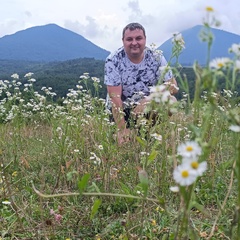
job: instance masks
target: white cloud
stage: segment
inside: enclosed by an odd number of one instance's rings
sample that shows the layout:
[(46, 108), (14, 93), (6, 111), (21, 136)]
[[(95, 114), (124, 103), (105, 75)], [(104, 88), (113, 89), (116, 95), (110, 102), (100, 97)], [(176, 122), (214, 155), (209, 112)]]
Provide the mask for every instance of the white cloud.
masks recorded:
[(205, 7), (209, 6), (214, 7), (216, 18), (222, 22), (221, 29), (235, 33), (240, 35), (240, 10), (237, 8), (238, 4), (238, 0), (225, 1), (213, 0), (189, 1), (191, 0), (169, 0), (165, 1), (153, 0), (123, 0), (119, 1), (105, 0), (97, 1), (99, 0), (67, 0), (14, 0), (8, 1), (0, 0), (2, 9), (0, 17), (0, 37), (33, 26), (44, 25), (49, 23), (53, 23), (73, 31), (81, 35), (97, 45), (108, 50), (114, 50), (122, 45), (121, 36), (123, 27), (130, 22), (140, 22), (146, 29), (148, 44), (154, 43), (158, 45), (162, 44), (166, 40), (171, 38), (173, 33), (178, 32), (202, 23), (205, 13)]

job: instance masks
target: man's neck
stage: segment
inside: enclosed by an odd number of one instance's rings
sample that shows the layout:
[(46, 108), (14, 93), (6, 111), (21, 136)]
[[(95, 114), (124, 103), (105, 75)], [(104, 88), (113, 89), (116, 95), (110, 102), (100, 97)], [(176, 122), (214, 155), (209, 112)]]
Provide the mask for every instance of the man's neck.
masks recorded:
[(143, 60), (144, 56), (144, 52), (140, 55), (136, 55), (128, 56), (129, 59), (132, 63), (137, 64), (141, 62)]

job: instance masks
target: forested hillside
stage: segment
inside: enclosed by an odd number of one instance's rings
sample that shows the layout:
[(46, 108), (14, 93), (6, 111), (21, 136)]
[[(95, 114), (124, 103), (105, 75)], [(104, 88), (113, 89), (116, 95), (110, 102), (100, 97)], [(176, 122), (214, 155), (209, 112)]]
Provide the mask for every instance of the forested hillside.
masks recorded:
[[(80, 76), (87, 72), (90, 77), (96, 77), (100, 79), (100, 85), (103, 87), (99, 89), (99, 97), (105, 98), (106, 94), (106, 88), (103, 83), (104, 71), (104, 60), (96, 60), (92, 58), (83, 58), (77, 59), (64, 61), (60, 62), (52, 62), (48, 63), (44, 62), (17, 61), (5, 60), (0, 60), (0, 80), (11, 80), (11, 75), (14, 73), (18, 73), (20, 78), (23, 83), (27, 80), (24, 79), (24, 75), (29, 72), (33, 72), (36, 82), (34, 85), (37, 91), (41, 91), (41, 87), (52, 87), (53, 91), (57, 94), (57, 98), (65, 97), (69, 89), (75, 89), (77, 84), (80, 79)], [(178, 70), (181, 77), (177, 77), (178, 83), (179, 81), (180, 90), (177, 96), (178, 99), (181, 99), (184, 91), (182, 87), (182, 83), (187, 81), (191, 98), (192, 98), (194, 92), (195, 84), (195, 74), (192, 67), (184, 67)], [(218, 78), (219, 91), (225, 86), (225, 79)], [(93, 88), (93, 82), (88, 80), (88, 86), (90, 89)], [(234, 90), (238, 92), (239, 97), (240, 88), (239, 83)]]
[[(33, 76), (36, 80), (35, 86), (37, 91), (40, 91), (42, 87), (51, 87), (58, 97), (64, 97), (69, 89), (75, 88), (78, 83), (80, 76), (84, 73), (89, 73), (90, 77), (96, 77), (100, 79), (102, 86), (103, 84), (104, 64), (104, 60), (96, 60), (92, 58), (84, 58), (80, 59), (69, 60), (60, 62), (52, 62), (48, 63), (44, 62), (14, 61), (6, 60), (0, 60), (0, 80), (11, 80), (11, 76), (13, 73), (17, 73), (24, 84), (24, 75), (29, 72), (33, 72), (35, 74)], [(100, 97), (104, 97), (106, 95), (105, 88), (101, 88), (99, 91)], [(89, 81), (89, 87), (91, 88), (93, 82)]]

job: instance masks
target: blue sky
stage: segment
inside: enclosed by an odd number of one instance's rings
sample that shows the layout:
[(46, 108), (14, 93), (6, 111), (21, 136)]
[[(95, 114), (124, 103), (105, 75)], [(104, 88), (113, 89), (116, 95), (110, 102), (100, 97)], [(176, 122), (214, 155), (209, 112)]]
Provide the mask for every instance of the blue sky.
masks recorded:
[(145, 27), (147, 34), (147, 44), (155, 43), (158, 46), (168, 39), (172, 37), (174, 33), (182, 31), (202, 23), (206, 13), (205, 8), (210, 5), (214, 10), (215, 17), (221, 22), (220, 29), (240, 35), (240, 11), (238, 0), (169, 0), (165, 1), (157, 0), (94, 0), (0, 0), (1, 7), (0, 10), (0, 37), (2, 37), (30, 27), (54, 23), (77, 33), (81, 35), (95, 44), (107, 50), (112, 51), (121, 46), (121, 35), (123, 27), (130, 22), (139, 22)]

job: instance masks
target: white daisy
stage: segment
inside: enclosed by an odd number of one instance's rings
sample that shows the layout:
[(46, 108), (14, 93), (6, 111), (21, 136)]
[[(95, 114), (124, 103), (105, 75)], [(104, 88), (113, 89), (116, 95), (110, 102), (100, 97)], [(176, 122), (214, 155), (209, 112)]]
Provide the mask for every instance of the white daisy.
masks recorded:
[(236, 60), (235, 63), (235, 68), (236, 70), (240, 70), (240, 60)]
[(7, 200), (3, 201), (2, 200), (2, 204), (9, 205), (11, 204), (11, 202)]
[(30, 72), (24, 75), (26, 76), (23, 77), (28, 77), (28, 78), (32, 76), (34, 73)]
[(232, 125), (228, 128), (232, 131), (235, 132), (240, 132), (240, 126), (236, 125)]
[(161, 142), (162, 140), (162, 135), (158, 134), (159, 133), (155, 133), (151, 134), (152, 137)]
[(179, 187), (177, 186), (173, 186), (169, 188), (171, 189), (170, 190), (175, 193), (179, 192)]
[(217, 58), (212, 60), (209, 65), (211, 67), (209, 68), (221, 69), (225, 67), (226, 67), (227, 64), (230, 63), (231, 60), (230, 59), (225, 57), (226, 58), (222, 57), (224, 58)]
[(19, 75), (16, 73), (12, 74), (11, 77), (15, 79), (19, 79)]
[(174, 43), (180, 46), (182, 49), (186, 47), (184, 46), (185, 44), (183, 37), (181, 33), (174, 33), (173, 36), (172, 43)]
[(156, 101), (154, 102), (160, 103), (164, 103), (170, 101), (170, 99), (171, 95), (169, 91), (167, 90), (165, 85), (159, 85), (157, 86), (151, 87), (150, 92), (151, 92), (149, 96), (146, 98), (149, 100)]
[(201, 148), (197, 142), (193, 141), (188, 141), (179, 145), (177, 150), (178, 154), (182, 156), (182, 157), (191, 158), (196, 158), (196, 157), (201, 155), (201, 150), (202, 152)]
[(189, 160), (188, 158), (184, 158), (186, 159), (183, 159), (183, 164), (185, 164), (189, 165), (192, 170), (196, 171), (197, 176), (202, 176), (202, 174), (206, 171), (207, 167), (207, 163), (206, 161), (199, 163), (198, 161), (194, 160)]
[(231, 52), (235, 54), (236, 56), (240, 56), (240, 44), (238, 44), (234, 43), (233, 45), (232, 43), (231, 49), (230, 47), (229, 52)]
[(178, 166), (174, 169), (173, 176), (174, 179), (179, 185), (184, 186), (188, 186), (192, 184), (196, 180), (197, 176), (196, 171), (193, 170), (190, 166), (191, 165), (183, 164)]

